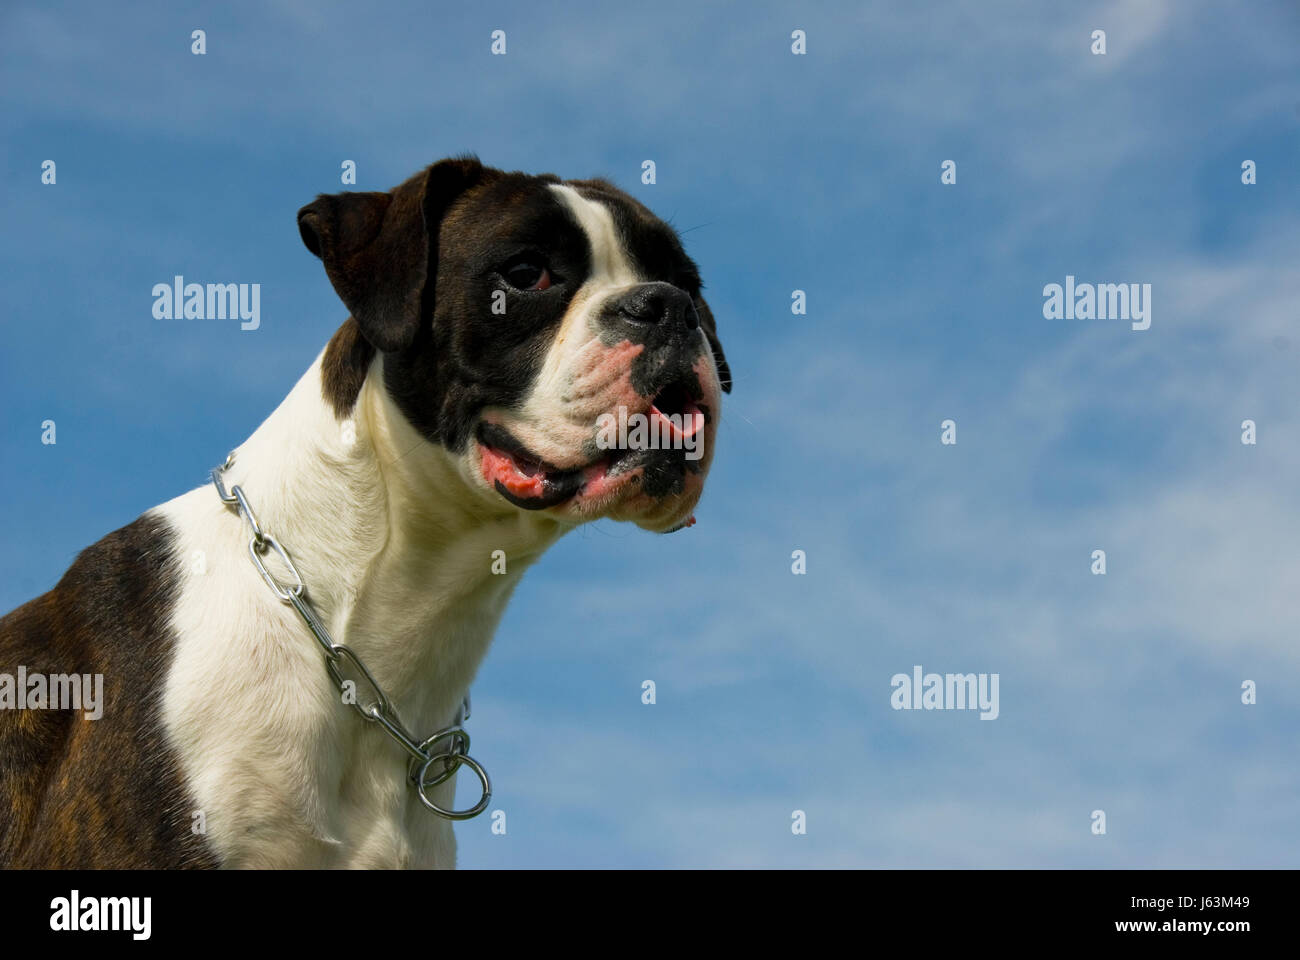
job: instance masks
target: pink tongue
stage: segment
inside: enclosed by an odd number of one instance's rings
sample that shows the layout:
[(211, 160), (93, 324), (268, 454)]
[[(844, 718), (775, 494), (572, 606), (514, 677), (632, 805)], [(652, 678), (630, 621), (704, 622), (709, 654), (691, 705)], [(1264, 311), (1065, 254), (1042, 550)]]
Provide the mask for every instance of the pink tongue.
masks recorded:
[(508, 456), (485, 446), (482, 450), (482, 467), (483, 473), (489, 484), (501, 483), (512, 494), (521, 498), (540, 497), (544, 491), (544, 474), (539, 471), (531, 476), (523, 476), (516, 467), (514, 460)]
[(679, 416), (682, 425), (680, 429), (652, 403), (649, 410), (650, 417), (652, 421), (659, 418), (664, 420), (671, 436), (676, 437), (688, 438), (694, 435), (703, 425), (703, 416), (698, 407), (689, 403)]

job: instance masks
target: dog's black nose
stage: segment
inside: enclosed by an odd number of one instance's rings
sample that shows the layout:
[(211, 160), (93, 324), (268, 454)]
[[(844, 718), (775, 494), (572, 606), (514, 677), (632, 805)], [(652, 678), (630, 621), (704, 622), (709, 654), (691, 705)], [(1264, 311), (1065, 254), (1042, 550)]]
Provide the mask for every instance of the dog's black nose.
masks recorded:
[(692, 299), (685, 291), (666, 282), (652, 282), (638, 285), (615, 300), (611, 305), (610, 317), (614, 322), (632, 328), (627, 330), (635, 341), (644, 337), (644, 331), (637, 337), (635, 327), (655, 325), (689, 331), (695, 330), (699, 324), (699, 318)]

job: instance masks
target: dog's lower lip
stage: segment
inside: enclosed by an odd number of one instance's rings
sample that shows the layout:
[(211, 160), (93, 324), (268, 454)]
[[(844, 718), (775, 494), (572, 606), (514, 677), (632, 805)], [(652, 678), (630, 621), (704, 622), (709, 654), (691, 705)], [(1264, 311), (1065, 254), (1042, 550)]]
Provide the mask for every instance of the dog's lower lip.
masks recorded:
[(564, 469), (557, 468), (531, 453), (504, 428), (496, 424), (482, 423), (478, 435), (485, 477), (504, 498), (523, 509), (540, 510), (559, 505), (574, 497), (585, 485), (591, 471), (605, 461), (583, 467)]
[[(477, 432), (483, 477), (503, 498), (521, 509), (543, 510), (562, 505), (582, 495), (605, 496), (612, 482), (622, 482), (625, 474), (650, 465), (656, 457), (673, 456), (670, 451), (618, 448), (605, 451), (604, 455), (582, 466), (560, 469), (532, 453), (502, 425), (483, 421)], [(692, 436), (708, 422), (708, 411), (689, 401), (678, 416), (684, 429), (676, 427), (655, 404), (651, 404), (648, 416), (664, 419), (674, 435)]]

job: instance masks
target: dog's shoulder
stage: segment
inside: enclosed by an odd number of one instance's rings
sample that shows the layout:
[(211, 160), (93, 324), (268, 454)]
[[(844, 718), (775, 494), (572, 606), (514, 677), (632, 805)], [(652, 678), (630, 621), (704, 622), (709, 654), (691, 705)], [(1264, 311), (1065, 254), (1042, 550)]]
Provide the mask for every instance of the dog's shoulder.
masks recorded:
[[(0, 682), (8, 695), (0, 712), (0, 865), (11, 867), (168, 867), (213, 865), (204, 837), (191, 831), (192, 815), (177, 763), (160, 724), (159, 703), (173, 648), (169, 617), (179, 579), (172, 534), (166, 521), (149, 513), (84, 550), (53, 589), (0, 619)], [(56, 683), (65, 694), (74, 683), (100, 702), (69, 709), (54, 700)]]

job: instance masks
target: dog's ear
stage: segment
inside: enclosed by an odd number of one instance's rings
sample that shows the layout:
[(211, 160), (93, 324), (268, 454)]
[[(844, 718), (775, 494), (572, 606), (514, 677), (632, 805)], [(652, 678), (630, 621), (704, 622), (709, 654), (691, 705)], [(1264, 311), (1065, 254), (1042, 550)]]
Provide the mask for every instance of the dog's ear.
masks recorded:
[(701, 296), (697, 301), (697, 312), (699, 316), (702, 328), (712, 349), (721, 386), (724, 392), (730, 393), (732, 386), (732, 377), (720, 340), (717, 334), (716, 323), (711, 311), (706, 301)]
[(483, 178), (485, 169), (476, 158), (441, 160), (389, 192), (347, 192), (320, 196), (297, 213), (298, 226), (305, 246), (322, 261), (332, 285), (371, 345), (384, 352), (398, 351), (413, 343), (424, 310), (431, 309), (438, 252), (438, 235), (443, 216), (453, 201)]

